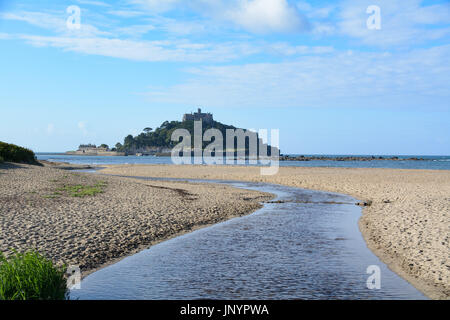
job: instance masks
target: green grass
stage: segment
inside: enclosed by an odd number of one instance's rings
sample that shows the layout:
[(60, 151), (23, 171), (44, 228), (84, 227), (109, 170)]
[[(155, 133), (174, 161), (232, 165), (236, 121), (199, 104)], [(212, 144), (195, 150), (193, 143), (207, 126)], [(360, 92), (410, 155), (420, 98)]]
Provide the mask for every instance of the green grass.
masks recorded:
[(3, 161), (20, 163), (35, 164), (39, 164), (36, 159), (34, 152), (28, 149), (12, 144), (10, 144), (0, 141), (0, 157)]
[(4, 161), (3, 157), (1, 155), (0, 157), (0, 163), (3, 163)]
[[(48, 199), (54, 199), (59, 198), (63, 196), (75, 197), (82, 198), (90, 196), (95, 196), (96, 194), (103, 193), (105, 188), (107, 184), (105, 181), (100, 181), (92, 185), (86, 184), (64, 185), (56, 189), (50, 194), (44, 195), (41, 197)], [(53, 180), (50, 181), (53, 182)], [(57, 181), (59, 180), (54, 180)]]
[(34, 251), (23, 253), (19, 253), (15, 252), (11, 257), (7, 258), (0, 252), (0, 300), (63, 300), (68, 298), (68, 291), (65, 276), (65, 266), (59, 267), (54, 266), (52, 262)]
[[(78, 197), (95, 196), (96, 194), (103, 193), (106, 185), (106, 182), (101, 181), (93, 185), (80, 185), (82, 184), (75, 185), (68, 185), (57, 189), (57, 191), (66, 193), (70, 196), (74, 197)], [(63, 195), (60, 193), (56, 192), (52, 195)]]
[(44, 195), (43, 198), (50, 199), (55, 199), (60, 197), (60, 194), (54, 194), (56, 193), (49, 195)]

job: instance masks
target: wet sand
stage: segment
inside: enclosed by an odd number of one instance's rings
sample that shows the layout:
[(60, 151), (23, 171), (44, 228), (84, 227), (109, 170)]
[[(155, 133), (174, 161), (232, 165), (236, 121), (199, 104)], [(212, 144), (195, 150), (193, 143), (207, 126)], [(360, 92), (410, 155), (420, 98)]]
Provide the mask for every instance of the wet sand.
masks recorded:
[(364, 207), (359, 226), (369, 248), (394, 271), (432, 299), (450, 299), (450, 244), (449, 240), (450, 222), (450, 170), (409, 170), (387, 169), (335, 168), (312, 168), (286, 167), (280, 168), (279, 173), (273, 176), (261, 176), (258, 167), (146, 165), (120, 165), (118, 166), (108, 166), (102, 173), (132, 176), (165, 177), (179, 178), (236, 180), (274, 183), (308, 189), (328, 191), (347, 194), (366, 202), (372, 202), (370, 206)]
[[(215, 184), (199, 184), (183, 182), (148, 181), (127, 178), (113, 177), (67, 171), (68, 166), (45, 163), (44, 167), (18, 164), (0, 164), (0, 251), (8, 255), (11, 249), (22, 251), (29, 249), (35, 249), (58, 264), (79, 265), (84, 276), (97, 269), (143, 249), (153, 244), (187, 232), (191, 230), (250, 213), (261, 207), (260, 202), (272, 199), (272, 195), (260, 192), (243, 190)], [(73, 187), (78, 185), (90, 187), (103, 192), (83, 197), (75, 197), (71, 194)], [(69, 168), (76, 169), (76, 165)]]

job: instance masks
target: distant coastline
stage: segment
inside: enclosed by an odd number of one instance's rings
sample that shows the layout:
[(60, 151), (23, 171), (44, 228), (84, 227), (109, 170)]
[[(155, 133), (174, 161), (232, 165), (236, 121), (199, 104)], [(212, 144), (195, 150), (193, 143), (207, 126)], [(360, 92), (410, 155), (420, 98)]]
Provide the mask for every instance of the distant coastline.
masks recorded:
[[(327, 154), (304, 154), (304, 158), (310, 160), (295, 160), (302, 155), (298, 154), (288, 154), (292, 158), (286, 161), (281, 158), (279, 163), (280, 167), (285, 167), (289, 166), (298, 167), (340, 167), (363, 168), (380, 168), (405, 169), (450, 170), (450, 156), (404, 155), (394, 155), (390, 154), (380, 155), (359, 155), (343, 154), (339, 155)], [(128, 164), (161, 164), (174, 165), (169, 153), (165, 155), (159, 152), (152, 154), (145, 154), (135, 155), (129, 154), (121, 155), (116, 153), (112, 156), (104, 153), (100, 155), (90, 153), (78, 154), (59, 152), (38, 152), (36, 155), (38, 160), (44, 160), (52, 162), (62, 162), (89, 165)], [(247, 160), (246, 165), (253, 166)], [(258, 162), (261, 166), (265, 164)], [(354, 161), (353, 158), (359, 158)], [(364, 157), (367, 160), (363, 161)]]
[(421, 158), (417, 157), (408, 157), (408, 158), (396, 156), (337, 156), (306, 156), (302, 155), (298, 156), (286, 155), (280, 155), (280, 161), (306, 161), (317, 160), (340, 161), (370, 161), (379, 160), (402, 161), (430, 161), (430, 159)]
[[(394, 156), (302, 156), (282, 155), (279, 157), (279, 161), (312, 161), (316, 160), (327, 161), (372, 161), (376, 160), (395, 161), (431, 161), (433, 160), (419, 157), (407, 157), (409, 158)], [(166, 152), (140, 153), (142, 152), (131, 153), (112, 151), (86, 152), (78, 151), (68, 151), (62, 154), (70, 155), (85, 156), (144, 156), (167, 157), (171, 156), (171, 152)], [(238, 159), (236, 156), (232, 159)]]
[(97, 146), (92, 144), (90, 144), (82, 145), (84, 144), (80, 145), (77, 151), (68, 151), (64, 153), (67, 155), (88, 156), (124, 156), (127, 154), (124, 152), (120, 152), (115, 149), (109, 149), (108, 145), (104, 144), (98, 147)]
[(68, 155), (87, 156), (125, 156), (127, 155), (123, 152), (109, 151), (93, 152), (87, 153), (79, 151), (68, 151), (64, 153), (62, 153)]
[[(377, 160), (394, 161), (431, 161), (433, 160), (417, 156), (377, 156), (373, 155), (369, 156), (361, 155), (350, 156), (335, 155), (337, 156), (321, 155), (280, 155), (279, 161), (312, 161), (316, 160), (329, 161), (373, 161)], [(166, 150), (162, 152), (138, 152), (130, 153), (114, 151), (91, 151), (87, 152), (80, 150), (76, 151), (68, 151), (62, 154), (68, 155), (87, 156), (145, 156), (168, 157), (172, 156), (170, 151)], [(236, 156), (234, 159), (238, 159)]]

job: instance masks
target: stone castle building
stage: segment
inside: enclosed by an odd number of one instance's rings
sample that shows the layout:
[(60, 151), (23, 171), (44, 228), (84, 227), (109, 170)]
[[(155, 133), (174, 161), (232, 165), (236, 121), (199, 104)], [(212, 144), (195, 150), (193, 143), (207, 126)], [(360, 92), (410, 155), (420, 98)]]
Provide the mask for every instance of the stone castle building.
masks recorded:
[(109, 151), (109, 149), (104, 147), (96, 147), (98, 146), (91, 144), (89, 144), (85, 145), (83, 144), (79, 146), (78, 151), (78, 152), (83, 153), (90, 153), (105, 152)]
[(182, 121), (196, 121), (201, 120), (206, 123), (210, 123), (213, 122), (213, 115), (210, 113), (202, 113), (200, 108), (198, 108), (198, 112), (196, 112), (188, 114), (184, 114), (183, 117)]
[(90, 144), (84, 144), (80, 145), (77, 151), (69, 151), (64, 154), (75, 155), (97, 156), (123, 156), (126, 154), (123, 152), (110, 151), (109, 148), (103, 147), (97, 147), (96, 145)]

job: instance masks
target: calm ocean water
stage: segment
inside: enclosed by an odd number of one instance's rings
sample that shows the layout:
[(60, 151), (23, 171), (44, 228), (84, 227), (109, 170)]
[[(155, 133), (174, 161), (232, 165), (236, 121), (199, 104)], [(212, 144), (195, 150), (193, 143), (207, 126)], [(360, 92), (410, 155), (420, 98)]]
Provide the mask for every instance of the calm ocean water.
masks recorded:
[[(398, 156), (400, 160), (396, 161), (390, 160), (356, 161), (341, 161), (323, 160), (301, 161), (280, 161), (280, 166), (317, 167), (341, 167), (364, 168), (382, 168), (405, 169), (421, 169), (444, 170), (450, 170), (450, 156), (426, 156), (408, 155), (406, 156)], [(98, 165), (115, 164), (173, 164), (170, 157), (162, 157), (146, 156), (142, 157), (132, 156), (85, 156), (69, 155), (54, 153), (37, 153), (37, 159), (42, 160), (80, 164)], [(412, 157), (422, 158), (427, 160), (421, 161), (401, 160)], [(346, 155), (333, 155), (333, 157), (348, 156)], [(382, 157), (392, 157), (389, 154)], [(324, 156), (331, 157), (330, 155), (322, 155)]]

